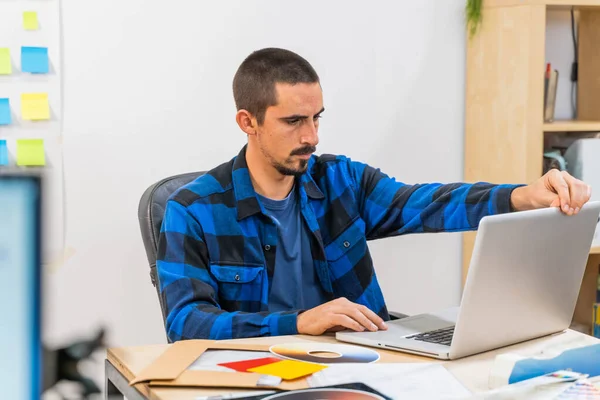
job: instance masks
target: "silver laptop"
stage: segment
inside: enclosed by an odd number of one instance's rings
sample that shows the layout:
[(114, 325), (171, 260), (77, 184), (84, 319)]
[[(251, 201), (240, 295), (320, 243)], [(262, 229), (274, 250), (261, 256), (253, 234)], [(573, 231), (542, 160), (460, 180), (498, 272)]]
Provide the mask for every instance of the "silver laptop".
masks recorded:
[(337, 340), (444, 359), (455, 359), (533, 339), (565, 330), (570, 326), (600, 211), (600, 202), (589, 202), (575, 216), (566, 216), (556, 208), (550, 208), (485, 217), (480, 223), (460, 307), (429, 314), (423, 314), (388, 322), (388, 330), (375, 332), (337, 332)]

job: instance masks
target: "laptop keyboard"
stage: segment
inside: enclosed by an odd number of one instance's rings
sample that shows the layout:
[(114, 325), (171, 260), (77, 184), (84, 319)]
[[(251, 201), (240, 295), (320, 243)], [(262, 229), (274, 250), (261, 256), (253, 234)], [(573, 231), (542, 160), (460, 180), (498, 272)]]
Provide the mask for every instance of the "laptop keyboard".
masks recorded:
[(417, 334), (410, 336), (404, 337), (407, 339), (412, 339), (427, 342), (440, 344), (450, 346), (454, 332), (454, 326), (446, 328)]

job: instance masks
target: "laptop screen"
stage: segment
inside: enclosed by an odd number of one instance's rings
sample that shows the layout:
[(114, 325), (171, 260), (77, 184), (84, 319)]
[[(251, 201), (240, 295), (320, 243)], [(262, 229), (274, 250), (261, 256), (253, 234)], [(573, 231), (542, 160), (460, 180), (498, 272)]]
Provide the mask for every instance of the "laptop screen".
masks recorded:
[(11, 399), (40, 399), (41, 381), (40, 295), (40, 182), (36, 177), (5, 175), (0, 174), (0, 304), (2, 320), (0, 324), (0, 387), (2, 391), (2, 398)]

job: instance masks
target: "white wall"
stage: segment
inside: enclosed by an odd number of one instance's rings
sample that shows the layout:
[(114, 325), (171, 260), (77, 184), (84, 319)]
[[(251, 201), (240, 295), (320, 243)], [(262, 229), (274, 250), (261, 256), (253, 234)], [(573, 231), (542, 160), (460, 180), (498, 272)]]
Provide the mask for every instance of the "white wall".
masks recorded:
[[(0, 96), (9, 98), (12, 117), (11, 125), (0, 125), (0, 139), (6, 140), (9, 153), (9, 166), (14, 169), (16, 162), (16, 142), (20, 139), (44, 139), (44, 144), (46, 165), (43, 170), (44, 182), (44, 214), (46, 218), (43, 225), (45, 241), (43, 255), (43, 261), (50, 264), (61, 254), (64, 240), (63, 229), (63, 164), (61, 144), (61, 121), (62, 117), (61, 84), (60, 5), (60, 0), (39, 2), (27, 0), (25, 1), (0, 1), (0, 47), (9, 47), (12, 64), (12, 73), (8, 75), (0, 75)], [(21, 96), (25, 93), (47, 93), (51, 117), (47, 120), (30, 121), (22, 119), (21, 106)], [(44, 47), (48, 48), (49, 70), (48, 74), (31, 74), (21, 70), (21, 46)], [(24, 11), (36, 11), (40, 28), (36, 30), (24, 30), (22, 24)]]
[[(233, 157), (246, 140), (235, 124), (231, 84), (235, 70), (246, 55), (260, 47), (277, 46), (297, 51), (312, 63), (322, 78), (326, 111), (322, 123), (320, 152), (341, 153), (369, 163), (406, 182), (455, 181), (462, 179), (464, 99), (464, 59), (463, 0), (427, 1), (321, 1), (285, 2), (273, 0), (217, 1), (63, 0), (64, 139), (67, 247), (76, 251), (61, 267), (48, 273), (46, 296), (46, 338), (51, 344), (82, 335), (101, 324), (108, 326), (110, 345), (131, 345), (164, 342), (163, 326), (156, 296), (149, 280), (147, 263), (137, 223), (137, 203), (145, 188), (162, 177), (182, 172), (207, 169)], [(383, 240), (370, 244), (389, 308), (410, 313), (458, 304), (460, 291), (460, 235), (437, 234)]]

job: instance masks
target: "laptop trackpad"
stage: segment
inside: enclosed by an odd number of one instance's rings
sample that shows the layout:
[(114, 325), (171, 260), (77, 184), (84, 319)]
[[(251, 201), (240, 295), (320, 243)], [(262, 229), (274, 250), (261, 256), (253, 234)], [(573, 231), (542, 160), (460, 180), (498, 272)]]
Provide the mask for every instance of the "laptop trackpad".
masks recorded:
[(455, 319), (450, 316), (429, 314), (423, 314), (394, 321), (392, 322), (388, 322), (389, 330), (394, 332), (394, 334), (406, 335), (450, 327), (455, 325)]

